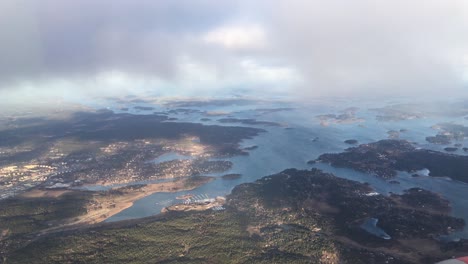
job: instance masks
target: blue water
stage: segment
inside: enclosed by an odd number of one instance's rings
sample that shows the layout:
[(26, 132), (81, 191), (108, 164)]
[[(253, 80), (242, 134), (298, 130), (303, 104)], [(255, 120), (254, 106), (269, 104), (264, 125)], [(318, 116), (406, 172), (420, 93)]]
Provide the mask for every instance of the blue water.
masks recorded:
[[(425, 137), (434, 135), (438, 132), (430, 128), (435, 124), (443, 122), (453, 122), (467, 126), (468, 121), (462, 117), (456, 118), (437, 117), (393, 122), (380, 122), (375, 119), (376, 113), (367, 109), (382, 106), (374, 102), (363, 106), (363, 102), (350, 102), (340, 101), (332, 104), (319, 101), (302, 105), (279, 102), (272, 103), (262, 102), (257, 105), (236, 105), (197, 107), (190, 107), (202, 112), (189, 114), (181, 113), (168, 115), (176, 118), (180, 121), (228, 126), (233, 124), (223, 124), (216, 121), (226, 116), (208, 116), (203, 112), (210, 111), (226, 112), (228, 116), (239, 118), (254, 118), (258, 120), (285, 123), (290, 128), (253, 126), (266, 129), (268, 133), (262, 133), (257, 137), (243, 141), (241, 146), (246, 147), (256, 145), (257, 149), (250, 151), (250, 156), (239, 156), (228, 159), (234, 164), (230, 171), (220, 174), (211, 174), (219, 178), (192, 191), (175, 193), (157, 193), (136, 201), (133, 206), (106, 220), (115, 221), (142, 217), (158, 214), (164, 206), (179, 202), (175, 197), (185, 194), (207, 194), (212, 197), (228, 195), (236, 185), (247, 182), (252, 182), (264, 176), (274, 174), (288, 168), (307, 169), (315, 167), (334, 174), (339, 177), (369, 183), (378, 192), (385, 195), (392, 193), (401, 193), (405, 190), (414, 187), (419, 187), (439, 193), (451, 202), (454, 216), (463, 217), (468, 224), (468, 185), (463, 183), (444, 178), (422, 177), (411, 177), (409, 173), (399, 172), (395, 179), (401, 184), (389, 184), (386, 180), (367, 174), (344, 168), (335, 168), (326, 164), (307, 165), (307, 161), (315, 159), (321, 154), (341, 152), (351, 146), (342, 142), (347, 139), (355, 139), (361, 143), (368, 143), (387, 138), (389, 130), (397, 130), (404, 129), (408, 131), (400, 133), (400, 138), (417, 143), (419, 147), (442, 151), (445, 146), (431, 144), (425, 141)], [(315, 115), (332, 113), (337, 114), (339, 111), (359, 103), (362, 109), (357, 112), (356, 117), (366, 119), (363, 123), (321, 125)], [(155, 162), (161, 162), (179, 159), (190, 159), (191, 157), (172, 152), (156, 158)], [(294, 110), (269, 113), (261, 113), (254, 110), (260, 108), (278, 108), (280, 107), (294, 107)], [(219, 177), (227, 173), (237, 173), (242, 174), (241, 178), (233, 180), (224, 180)], [(134, 112), (131, 107), (129, 112), (137, 114), (150, 114), (155, 111), (167, 111), (165, 107), (156, 105), (155, 110)], [(121, 105), (113, 105), (111, 101), (93, 105), (97, 108), (104, 105), (117, 112)], [(468, 229), (456, 234), (468, 238)], [(201, 122), (199, 118), (210, 118), (210, 121)], [(466, 155), (466, 153), (460, 150), (455, 154)], [(461, 144), (468, 147), (468, 139)], [(151, 106), (146, 104), (137, 103), (136, 105)]]

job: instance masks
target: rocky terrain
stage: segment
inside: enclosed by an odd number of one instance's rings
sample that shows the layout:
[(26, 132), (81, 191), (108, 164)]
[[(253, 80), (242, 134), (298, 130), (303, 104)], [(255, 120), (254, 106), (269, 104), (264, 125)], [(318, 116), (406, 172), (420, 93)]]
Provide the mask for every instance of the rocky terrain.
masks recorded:
[(326, 154), (320, 155), (318, 159), (310, 163), (319, 161), (329, 163), (333, 166), (351, 168), (361, 172), (370, 173), (383, 178), (388, 179), (394, 177), (398, 171), (406, 171), (411, 173), (415, 173), (419, 170), (427, 169), (430, 171), (429, 176), (438, 177), (447, 177), (464, 182), (468, 182), (468, 174), (465, 173), (468, 171), (468, 157), (429, 150), (416, 148), (414, 145), (404, 140), (383, 140), (368, 144), (364, 144), (346, 149), (345, 152), (333, 154)]
[[(225, 210), (219, 211), (170, 212), (149, 218), (91, 226), (84, 229), (47, 235), (33, 240), (10, 252), (4, 252), (3, 260), (8, 263), (98, 263), (102, 262), (129, 263), (309, 263), (431, 263), (454, 256), (467, 255), (468, 249), (467, 241), (445, 242), (440, 238), (464, 226), (464, 221), (448, 215), (450, 208), (447, 202), (437, 195), (424, 190), (412, 189), (401, 195), (384, 196), (376, 194), (368, 185), (336, 177), (316, 169), (308, 170), (289, 169), (275, 175), (265, 177), (253, 183), (241, 184), (234, 189), (224, 205)], [(376, 227), (390, 236), (383, 238), (371, 229), (362, 227), (369, 219), (378, 219)]]

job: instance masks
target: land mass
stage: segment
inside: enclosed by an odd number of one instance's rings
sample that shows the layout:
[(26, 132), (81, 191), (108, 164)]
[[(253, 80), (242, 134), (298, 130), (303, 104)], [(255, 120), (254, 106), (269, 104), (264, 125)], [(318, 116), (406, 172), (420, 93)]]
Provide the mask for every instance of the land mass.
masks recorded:
[(357, 117), (356, 114), (359, 109), (355, 107), (350, 107), (339, 112), (341, 113), (337, 114), (329, 114), (317, 115), (316, 117), (320, 120), (320, 124), (323, 126), (327, 126), (330, 124), (348, 124), (365, 122), (365, 119)]
[[(467, 255), (468, 249), (466, 240), (443, 242), (439, 238), (464, 227), (464, 221), (448, 215), (450, 208), (447, 202), (435, 193), (413, 189), (401, 195), (384, 196), (378, 194), (368, 185), (336, 177), (316, 169), (308, 170), (289, 169), (280, 173), (263, 178), (253, 183), (245, 183), (234, 188), (224, 204), (225, 210), (186, 211), (172, 211), (153, 217), (122, 222), (93, 225), (86, 229), (47, 234), (2, 253), (3, 260), (8, 263), (64, 263), (74, 262), (97, 263), (104, 262), (121, 263), (303, 263), (432, 263), (455, 256)], [(377, 223), (376, 227), (390, 237), (381, 238), (374, 230), (361, 227), (371, 219)]]
[[(207, 125), (195, 123), (186, 123), (170, 122), (167, 116), (154, 114), (144, 115), (135, 115), (124, 113), (117, 114), (105, 109), (94, 112), (82, 112), (71, 114), (65, 118), (50, 120), (46, 118), (36, 118), (32, 121), (17, 122), (21, 127), (0, 127), (0, 199), (4, 199), (21, 193), (33, 187), (71, 187), (83, 184), (120, 184), (151, 180), (192, 176), (226, 171), (232, 166), (232, 162), (220, 160), (209, 160), (213, 158), (226, 158), (238, 155), (248, 155), (248, 151), (242, 149), (239, 144), (242, 140), (254, 137), (266, 130), (256, 128)], [(152, 161), (162, 155), (172, 151), (193, 157), (193, 159), (182, 161), (172, 161), (157, 163)]]
[(320, 155), (318, 159), (312, 162), (325, 162), (337, 167), (345, 167), (372, 174), (387, 179), (394, 177), (398, 171), (406, 171), (412, 173), (425, 169), (430, 171), (429, 176), (438, 177), (448, 177), (452, 179), (468, 183), (468, 176), (465, 171), (468, 171), (468, 157), (429, 150), (416, 148), (409, 142), (403, 140), (383, 140), (373, 143), (360, 145), (357, 147), (352, 147), (347, 149), (341, 153), (326, 154)]
[[(462, 125), (450, 123), (443, 123), (436, 125), (432, 126), (432, 128), (438, 130), (438, 134), (434, 136), (430, 136), (426, 137), (426, 141), (430, 142), (430, 143), (447, 145), (452, 143), (454, 141), (463, 141), (468, 135), (468, 128)], [(460, 144), (462, 143), (457, 143)]]
[(242, 177), (242, 174), (225, 174), (227, 175), (223, 175), (221, 178), (224, 180), (234, 180), (238, 179)]
[[(15, 248), (30, 238), (68, 230), (72, 230), (86, 227), (90, 225), (99, 223), (120, 212), (132, 206), (135, 201), (157, 192), (175, 192), (192, 190), (215, 179), (214, 177), (197, 176), (193, 177), (183, 178), (174, 181), (150, 184), (141, 184), (115, 188), (105, 191), (72, 190), (64, 189), (47, 189), (35, 188), (16, 197), (0, 201), (0, 245), (5, 248)], [(13, 240), (18, 244), (10, 244)]]
[(265, 121), (259, 121), (255, 119), (249, 119), (229, 118), (221, 118), (223, 119), (219, 119), (218, 122), (223, 123), (240, 123), (246, 125), (254, 125), (273, 126), (280, 127), (285, 125), (275, 122)]

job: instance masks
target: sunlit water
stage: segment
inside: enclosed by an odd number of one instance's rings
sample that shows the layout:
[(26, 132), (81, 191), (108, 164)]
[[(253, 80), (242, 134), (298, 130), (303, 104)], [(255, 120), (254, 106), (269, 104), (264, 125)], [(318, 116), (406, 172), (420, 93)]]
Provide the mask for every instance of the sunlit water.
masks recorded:
[[(136, 201), (133, 206), (106, 220), (113, 221), (151, 216), (159, 213), (163, 207), (179, 202), (175, 197), (185, 194), (206, 194), (211, 197), (228, 195), (234, 187), (242, 183), (252, 182), (262, 177), (280, 172), (286, 168), (308, 169), (315, 167), (334, 174), (339, 177), (362, 182), (367, 182), (379, 193), (386, 195), (390, 193), (401, 193), (405, 190), (414, 187), (419, 187), (439, 193), (450, 201), (453, 209), (453, 215), (464, 219), (468, 224), (468, 185), (463, 183), (444, 178), (424, 177), (413, 177), (408, 173), (400, 171), (394, 180), (401, 184), (391, 184), (386, 180), (367, 174), (344, 168), (335, 168), (327, 164), (320, 164), (308, 165), (307, 161), (315, 159), (323, 153), (340, 152), (351, 146), (342, 142), (347, 139), (355, 139), (362, 143), (368, 143), (388, 138), (387, 131), (404, 129), (408, 131), (400, 133), (400, 138), (418, 143), (418, 147), (442, 151), (445, 146), (431, 144), (425, 141), (425, 136), (434, 136), (437, 132), (430, 127), (441, 122), (453, 122), (466, 125), (467, 120), (462, 118), (430, 118), (392, 122), (380, 122), (375, 119), (376, 112), (369, 111), (364, 107), (357, 113), (357, 117), (364, 118), (366, 122), (349, 124), (331, 124), (327, 126), (321, 126), (316, 116), (320, 114), (336, 113), (340, 110), (353, 105), (344, 103), (332, 105), (319, 104), (313, 105), (265, 104), (260, 105), (221, 106), (209, 106), (201, 108), (191, 107), (202, 111), (212, 111), (227, 112), (226, 116), (207, 116), (203, 113), (179, 114), (170, 114), (169, 117), (176, 117), (178, 122), (197, 122), (209, 125), (239, 126), (243, 124), (219, 124), (218, 119), (228, 116), (238, 118), (253, 118), (264, 121), (271, 121), (288, 124), (288, 128), (282, 127), (253, 126), (268, 130), (256, 137), (242, 142), (242, 147), (259, 146), (256, 150), (251, 150), (249, 156), (239, 156), (228, 159), (235, 165), (226, 173), (209, 175), (219, 177), (215, 180), (194, 190), (175, 193), (157, 193)], [(277, 108), (280, 107), (295, 107), (295, 110), (261, 114), (254, 110), (258, 108)], [(158, 158), (156, 162), (191, 158), (177, 153), (168, 153)], [(156, 106), (154, 110), (148, 111), (141, 110), (135, 111), (131, 106), (129, 112), (135, 114), (151, 114), (156, 111), (165, 111), (169, 109)], [(231, 180), (223, 180), (220, 176), (229, 173), (237, 173), (242, 174), (242, 178)], [(107, 102), (109, 108), (117, 112), (121, 112), (117, 106), (112, 107), (112, 102)], [(468, 229), (455, 235), (468, 238)], [(458, 150), (455, 154), (466, 155), (462, 150)], [(201, 122), (200, 118), (209, 118), (212, 120)], [(462, 145), (468, 146), (466, 139)], [(377, 106), (369, 104), (368, 108)]]

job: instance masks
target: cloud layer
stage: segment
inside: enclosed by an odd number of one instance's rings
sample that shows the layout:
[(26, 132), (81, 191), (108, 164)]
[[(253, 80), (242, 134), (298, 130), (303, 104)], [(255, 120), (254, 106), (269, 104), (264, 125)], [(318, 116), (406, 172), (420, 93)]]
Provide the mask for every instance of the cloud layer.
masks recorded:
[(58, 83), (65, 84), (57, 89), (106, 91), (117, 90), (127, 92), (140, 89), (179, 94), (216, 93), (239, 89), (255, 92), (273, 91), (294, 96), (331, 96), (356, 94), (397, 95), (415, 95), (419, 93), (454, 92), (465, 96), (468, 58), (468, 3), (463, 0), (414, 0), (410, 1), (358, 0), (353, 1), (335, 0), (320, 0), (304, 1), (294, 0), (222, 1), (196, 0), (192, 1), (108, 0), (95, 1), (91, 0), (6, 0), (0, 2), (0, 89), (11, 92), (25, 86), (37, 91)]

